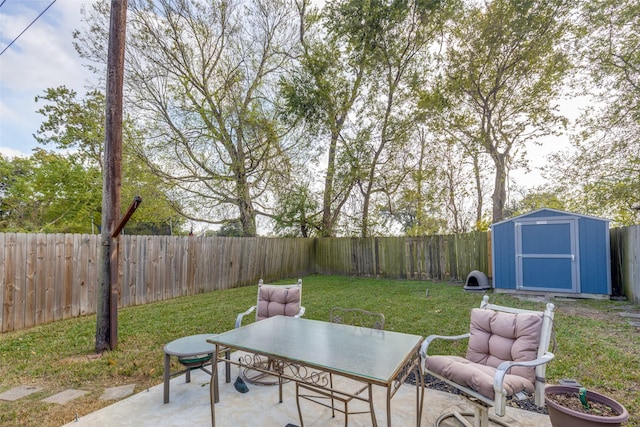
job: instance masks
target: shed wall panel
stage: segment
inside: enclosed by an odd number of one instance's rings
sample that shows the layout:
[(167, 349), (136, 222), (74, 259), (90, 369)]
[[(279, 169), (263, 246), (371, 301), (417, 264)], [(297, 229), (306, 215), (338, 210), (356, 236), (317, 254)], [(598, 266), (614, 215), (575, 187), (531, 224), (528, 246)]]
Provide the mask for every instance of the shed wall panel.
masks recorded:
[[(515, 242), (516, 232), (516, 222), (524, 220), (540, 218), (541, 220), (560, 219), (578, 219), (578, 244), (577, 257), (579, 276), (578, 292), (588, 294), (611, 294), (611, 287), (609, 235), (609, 222), (603, 219), (550, 209), (542, 209), (503, 221), (492, 226), (493, 270), (493, 284), (496, 289), (516, 289), (516, 246)], [(526, 233), (532, 233), (527, 241), (546, 253), (564, 253), (569, 242), (562, 242), (567, 236), (553, 232), (554, 227), (548, 224), (541, 224), (540, 228), (533, 230), (529, 229)], [(552, 290), (556, 286), (551, 279), (554, 275), (550, 273), (548, 288)], [(554, 266), (547, 266), (541, 265), (540, 268), (553, 272)]]

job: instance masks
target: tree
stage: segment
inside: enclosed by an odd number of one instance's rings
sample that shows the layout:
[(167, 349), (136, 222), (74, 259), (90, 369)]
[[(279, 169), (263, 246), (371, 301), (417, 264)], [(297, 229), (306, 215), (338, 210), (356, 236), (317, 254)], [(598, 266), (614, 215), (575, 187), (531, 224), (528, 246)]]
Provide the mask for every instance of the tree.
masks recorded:
[(561, 199), (560, 195), (546, 188), (541, 187), (531, 190), (525, 191), (522, 198), (506, 209), (508, 212), (508, 217), (513, 217), (525, 214), (539, 209), (546, 208), (561, 210), (567, 210), (566, 203)]
[(411, 130), (415, 123), (417, 98), (412, 86), (416, 80), (421, 80), (425, 66), (416, 60), (419, 56), (428, 58), (427, 50), (434, 45), (455, 2), (426, 2), (422, 1), (390, 2), (381, 0), (368, 2), (365, 8), (357, 1), (348, 1), (336, 4), (337, 15), (333, 20), (341, 23), (341, 29), (349, 38), (349, 42), (363, 50), (370, 50), (369, 71), (366, 81), (366, 96), (359, 111), (359, 122), (366, 124), (358, 145), (352, 149), (359, 171), (357, 183), (362, 198), (361, 221), (360, 227), (362, 236), (369, 236), (374, 223), (371, 211), (377, 195), (382, 195), (383, 200), (398, 190), (407, 175), (406, 154)]
[(77, 157), (50, 152), (37, 148), (31, 157), (7, 159), (0, 156), (0, 230), (7, 232), (90, 233), (93, 222), (97, 220), (100, 210), (100, 170), (88, 167)]
[[(186, 0), (162, 0), (154, 3), (141, 0), (131, 2), (127, 56), (128, 107), (136, 113), (136, 120), (144, 129), (144, 145), (139, 152), (157, 176), (173, 188), (180, 201), (180, 213), (189, 219), (212, 223), (241, 222), (244, 236), (256, 236), (256, 215), (269, 213), (261, 208), (272, 180), (282, 180), (290, 168), (287, 162), (287, 152), (295, 148), (286, 144), (297, 141), (284, 138), (289, 130), (278, 122), (277, 81), (290, 59), (295, 42), (295, 29), (291, 5), (280, 0), (258, 1), (231, 1), (193, 2)], [(105, 36), (101, 31), (78, 37), (78, 46), (86, 57), (98, 58), (103, 54), (95, 40)], [(86, 18), (95, 23), (100, 20), (99, 9)]]
[(349, 44), (348, 37), (341, 29), (341, 23), (334, 14), (336, 3), (327, 4), (328, 11), (319, 12), (309, 6), (310, 0), (299, 0), (297, 4), (300, 24), (299, 39), (303, 51), (298, 59), (299, 66), (292, 73), (281, 80), (281, 91), (286, 103), (285, 114), (291, 123), (302, 123), (309, 135), (326, 139), (326, 166), (324, 170), (322, 204), (321, 237), (332, 237), (337, 234), (338, 220), (355, 184), (356, 178), (352, 153), (348, 148), (355, 139), (353, 134), (349, 133), (350, 119), (362, 90), (364, 77), (371, 52), (362, 46)]
[(640, 201), (640, 36), (637, 29), (640, 24), (640, 5), (635, 1), (628, 0), (622, 1), (597, 0), (581, 2), (576, 50), (580, 61), (582, 92), (590, 104), (579, 120), (582, 130), (573, 140), (573, 151), (556, 155), (550, 163), (549, 171), (555, 182), (559, 183), (559, 190), (570, 197), (570, 207), (585, 213), (609, 217), (618, 224), (634, 224), (637, 220), (634, 208)]
[[(526, 144), (539, 143), (542, 138), (558, 131), (567, 121), (557, 113), (557, 101), (564, 78), (571, 65), (562, 43), (567, 33), (567, 18), (571, 4), (565, 0), (541, 1), (494, 0), (483, 4), (471, 4), (456, 24), (446, 42), (445, 62), (441, 89), (446, 100), (444, 113), (449, 127), (467, 147), (479, 147), (479, 151), (490, 157), (495, 170), (492, 200), (493, 223), (503, 219), (506, 200), (508, 170), (526, 164)], [(470, 154), (477, 152), (469, 149)]]
[[(83, 217), (77, 217), (78, 224), (65, 229), (80, 232), (90, 232), (92, 222), (100, 226), (102, 183), (105, 112), (105, 95), (97, 90), (90, 90), (80, 98), (76, 91), (61, 87), (46, 89), (43, 95), (36, 97), (36, 102), (45, 103), (37, 112), (45, 117), (34, 138), (43, 146), (54, 146), (61, 154), (48, 153), (57, 163), (41, 166), (48, 168), (57, 164), (60, 168), (75, 169), (80, 176), (82, 169), (88, 174), (86, 178), (79, 176), (73, 179), (81, 183), (75, 190), (87, 196)], [(171, 200), (169, 187), (162, 184), (136, 155), (136, 143), (137, 135), (131, 120), (125, 120), (124, 129), (122, 194), (123, 202), (128, 205), (138, 194), (144, 199), (144, 205), (131, 220), (126, 230), (127, 233), (147, 233), (166, 229), (170, 224), (178, 228), (184, 223), (184, 219), (179, 216), (173, 207), (181, 205), (178, 200)], [(48, 196), (50, 201), (71, 204), (70, 198), (75, 193), (70, 189), (64, 192), (51, 192)], [(48, 185), (46, 181), (34, 182), (36, 191), (43, 191), (37, 185)], [(52, 223), (47, 231), (64, 232)], [(68, 178), (57, 184), (70, 186), (72, 181)], [(39, 161), (45, 155), (44, 151), (33, 160)]]

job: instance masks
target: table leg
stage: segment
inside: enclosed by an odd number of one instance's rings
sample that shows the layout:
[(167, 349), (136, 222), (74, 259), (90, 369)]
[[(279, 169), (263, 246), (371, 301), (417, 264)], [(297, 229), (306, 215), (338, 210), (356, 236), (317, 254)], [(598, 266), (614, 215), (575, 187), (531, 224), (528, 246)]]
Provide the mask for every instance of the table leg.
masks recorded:
[(218, 372), (218, 355), (220, 350), (218, 345), (216, 345), (216, 351), (214, 355), (212, 368), (212, 372), (210, 384), (210, 399), (211, 419), (212, 427), (215, 427), (215, 403), (219, 402)]
[[(368, 396), (371, 415), (372, 421), (372, 426), (377, 427), (377, 419), (375, 413), (373, 401), (373, 390), (372, 392), (373, 387), (371, 383), (367, 383), (368, 392)], [(391, 426), (390, 422), (390, 418), (388, 418), (388, 425), (390, 427)], [(388, 417), (390, 416), (389, 404), (388, 407)]]
[(421, 363), (419, 361), (414, 370), (414, 375), (416, 379), (416, 407), (417, 417), (416, 426), (420, 427), (423, 408), (424, 394), (424, 380)]
[[(368, 392), (369, 408), (371, 415), (372, 421), (372, 425), (373, 427), (377, 427), (377, 418), (376, 418), (374, 406), (373, 401), (373, 393), (372, 389), (373, 387), (371, 383), (367, 383)], [(390, 427), (391, 425), (388, 418), (388, 426)], [(388, 409), (388, 416), (390, 415), (390, 411)], [(345, 408), (346, 410), (346, 405)]]
[(230, 383), (231, 381), (231, 365), (228, 361), (230, 358), (231, 350), (227, 348), (225, 352), (225, 358), (227, 362), (225, 362), (225, 377), (226, 383)]
[(164, 363), (164, 392), (163, 401), (165, 404), (169, 402), (169, 397), (170, 375), (170, 355), (166, 353), (165, 352)]

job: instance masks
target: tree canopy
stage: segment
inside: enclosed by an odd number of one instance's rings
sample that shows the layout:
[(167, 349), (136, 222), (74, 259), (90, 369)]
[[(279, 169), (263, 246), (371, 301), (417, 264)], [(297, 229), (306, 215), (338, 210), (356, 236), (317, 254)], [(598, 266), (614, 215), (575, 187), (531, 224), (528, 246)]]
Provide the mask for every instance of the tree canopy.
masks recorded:
[[(215, 227), (220, 235), (359, 236), (466, 232), (543, 205), (609, 218), (616, 224), (638, 223), (640, 214), (632, 208), (640, 204), (640, 40), (638, 34), (640, 7), (635, 1), (499, 0), (390, 0), (314, 2), (310, 0), (129, 0), (125, 73), (125, 144), (123, 204), (140, 192), (145, 202), (135, 217), (135, 229), (151, 232), (192, 224)], [(29, 158), (0, 158), (0, 230), (82, 232), (98, 222), (104, 129), (104, 71), (109, 3), (101, 0), (84, 11), (86, 26), (75, 33), (77, 49), (97, 73), (97, 84), (81, 96), (65, 87), (47, 88), (37, 98), (44, 120), (35, 137), (41, 145)], [(570, 139), (572, 148), (551, 157), (545, 170), (549, 185), (525, 188), (512, 177), (516, 171), (527, 171), (536, 147)], [(582, 99), (588, 103), (577, 120), (563, 113), (562, 105)]]

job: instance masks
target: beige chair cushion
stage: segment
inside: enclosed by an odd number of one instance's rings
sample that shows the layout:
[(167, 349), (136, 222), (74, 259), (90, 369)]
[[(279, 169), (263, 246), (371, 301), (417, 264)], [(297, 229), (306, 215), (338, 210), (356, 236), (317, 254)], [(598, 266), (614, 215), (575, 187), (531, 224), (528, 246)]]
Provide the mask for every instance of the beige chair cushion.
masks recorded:
[[(536, 359), (542, 324), (542, 315), (529, 313), (512, 314), (477, 308), (472, 310), (470, 334), (466, 358), (451, 356), (430, 356), (426, 362), (427, 369), (443, 377), (470, 388), (489, 398), (494, 399), (493, 379), (497, 366), (504, 361), (526, 361)], [(508, 396), (524, 390), (531, 394), (535, 388), (535, 368), (515, 367), (505, 376), (504, 386)]]
[(261, 286), (259, 290), (257, 312), (257, 320), (262, 320), (266, 318), (278, 315), (293, 316), (297, 315), (300, 310), (300, 290), (298, 287), (286, 288), (267, 286)]

